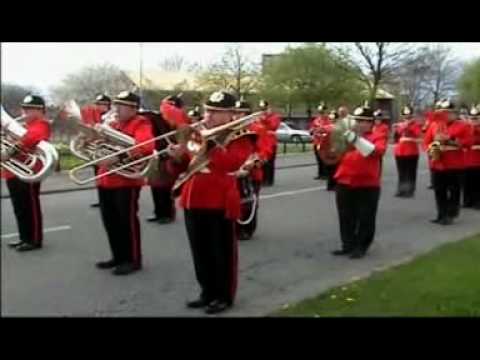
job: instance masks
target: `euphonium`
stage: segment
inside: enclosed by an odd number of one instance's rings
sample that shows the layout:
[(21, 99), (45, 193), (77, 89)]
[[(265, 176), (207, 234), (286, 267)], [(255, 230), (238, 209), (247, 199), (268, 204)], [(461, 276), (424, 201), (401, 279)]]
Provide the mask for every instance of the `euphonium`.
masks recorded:
[(354, 128), (356, 124), (356, 120), (352, 116), (347, 116), (338, 120), (333, 124), (321, 128), (319, 135), (321, 139), (319, 153), (320, 158), (328, 165), (332, 165), (338, 163), (343, 155), (349, 149), (349, 144), (344, 136), (345, 132)]
[[(46, 141), (41, 141), (32, 149), (23, 148), (18, 145), (18, 141), (25, 135), (27, 131), (19, 122), (20, 118), (13, 119), (5, 110), (1, 105), (1, 128), (2, 132), (1, 141), (1, 151), (15, 154), (7, 160), (1, 162), (1, 166), (5, 169), (16, 175), (20, 179), (26, 182), (38, 182), (48, 177), (55, 168), (58, 160), (58, 154), (54, 146)], [(38, 170), (34, 168), (39, 161), (42, 167)]]

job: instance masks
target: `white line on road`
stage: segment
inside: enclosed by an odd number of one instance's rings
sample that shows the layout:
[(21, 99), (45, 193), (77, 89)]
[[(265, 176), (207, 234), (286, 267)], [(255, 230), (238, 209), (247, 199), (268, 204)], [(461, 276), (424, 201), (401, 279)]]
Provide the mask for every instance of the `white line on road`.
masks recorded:
[[(44, 229), (44, 233), (60, 231), (69, 230), (71, 229), (71, 226), (65, 225), (66, 226), (61, 226), (49, 228)], [(4, 239), (15, 237), (16, 237), (20, 234), (18, 233), (11, 233), (9, 234), (5, 234), (1, 235), (1, 238)]]
[(260, 199), (267, 199), (285, 196), (293, 195), (310, 192), (322, 190), (326, 190), (326, 186), (318, 186), (316, 187), (306, 188), (292, 191), (288, 191), (265, 195), (260, 196)]

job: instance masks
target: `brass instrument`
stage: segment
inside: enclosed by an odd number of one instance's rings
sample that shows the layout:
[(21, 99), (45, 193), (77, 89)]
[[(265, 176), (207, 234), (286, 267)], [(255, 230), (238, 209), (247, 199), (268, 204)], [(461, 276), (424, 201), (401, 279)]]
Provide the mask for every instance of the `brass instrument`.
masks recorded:
[[(15, 154), (7, 160), (1, 162), (1, 167), (16, 175), (20, 179), (29, 183), (41, 181), (50, 175), (55, 168), (58, 160), (58, 154), (54, 146), (50, 143), (46, 141), (41, 141), (32, 149), (21, 148), (17, 145), (19, 140), (26, 134), (27, 130), (19, 122), (25, 117), (16, 118), (12, 118), (1, 105), (1, 151)], [(33, 169), (39, 160), (42, 166), (39, 170)]]
[(348, 116), (336, 121), (335, 124), (330, 125), (319, 130), (319, 134), (321, 139), (319, 153), (320, 158), (328, 165), (333, 165), (339, 162), (343, 155), (348, 149), (350, 145), (345, 139), (344, 134), (349, 130), (353, 130), (356, 125), (356, 121), (352, 116)]

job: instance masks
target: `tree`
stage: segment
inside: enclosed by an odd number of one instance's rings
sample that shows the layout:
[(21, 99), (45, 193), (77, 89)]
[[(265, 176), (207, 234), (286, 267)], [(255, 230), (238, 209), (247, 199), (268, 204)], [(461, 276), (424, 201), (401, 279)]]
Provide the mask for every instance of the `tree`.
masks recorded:
[(295, 48), (288, 47), (284, 53), (274, 57), (270, 57), (270, 61), (266, 62), (264, 66), (260, 91), (262, 95), (279, 105), (285, 106), (288, 113), (294, 106), (304, 106), (309, 117), (313, 114), (311, 109), (321, 101), (333, 104), (358, 101), (361, 90), (361, 85), (356, 79), (355, 71), (348, 64), (338, 65), (342, 60), (331, 50), (322, 44), (313, 44), (309, 43)]
[(357, 70), (358, 78), (368, 87), (370, 101), (373, 103), (379, 88), (383, 82), (393, 75), (406, 58), (410, 57), (413, 50), (409, 45), (398, 43), (389, 43), (385, 42), (367, 43), (356, 42), (353, 46), (345, 46), (336, 48), (344, 63)]
[(477, 59), (466, 65), (460, 78), (458, 82), (458, 88), (460, 93), (460, 97), (464, 102), (474, 104), (472, 103), (479, 104), (480, 102), (480, 58)]
[(24, 86), (13, 84), (6, 83), (1, 85), (1, 104), (4, 106), (5, 110), (15, 117), (20, 116), (21, 112), (20, 104), (25, 96), (29, 94), (36, 94), (41, 95), (38, 90), (33, 87), (29, 86)]
[(238, 97), (248, 94), (254, 90), (257, 84), (259, 73), (258, 66), (247, 57), (243, 52), (240, 46), (228, 47), (220, 61), (212, 64), (205, 69), (200, 69), (197, 73), (197, 82), (198, 86), (209, 92), (221, 89), (230, 90)]
[(92, 101), (98, 93), (106, 93), (113, 96), (124, 90), (132, 90), (135, 85), (129, 77), (119, 68), (113, 65), (107, 64), (102, 65), (85, 67), (76, 73), (67, 75), (60, 86), (55, 87), (51, 89), (52, 97), (56, 103), (60, 104), (70, 99), (75, 99), (81, 106)]
[(429, 57), (428, 61), (430, 65), (430, 69), (428, 73), (428, 78), (426, 86), (426, 90), (429, 92), (432, 102), (435, 103), (442, 98), (451, 96), (456, 89), (456, 85), (461, 71), (461, 64), (454, 58), (452, 56), (450, 48), (442, 46), (435, 46), (430, 49)]

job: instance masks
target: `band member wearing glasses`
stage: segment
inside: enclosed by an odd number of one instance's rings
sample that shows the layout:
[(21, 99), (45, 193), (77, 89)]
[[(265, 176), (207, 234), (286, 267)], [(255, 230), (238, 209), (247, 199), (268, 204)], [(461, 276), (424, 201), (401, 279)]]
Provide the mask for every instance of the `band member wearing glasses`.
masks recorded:
[[(100, 207), (102, 219), (107, 235), (112, 255), (111, 259), (96, 263), (97, 267), (101, 269), (113, 269), (113, 275), (127, 275), (142, 268), (141, 240), (138, 213), (138, 201), (141, 188), (144, 184), (144, 178), (134, 179), (127, 178), (114, 173), (96, 180), (99, 191)], [(136, 144), (144, 142), (153, 138), (151, 123), (145, 118), (137, 114), (141, 99), (135, 94), (125, 91), (117, 95), (113, 101), (116, 119), (108, 123), (111, 127), (135, 139)], [(151, 154), (154, 150), (154, 141), (145, 145), (134, 148), (126, 154), (103, 160), (99, 164), (99, 175), (106, 173), (108, 169), (121, 161), (125, 162), (132, 158), (139, 158)]]
[[(8, 245), (20, 252), (29, 251), (42, 248), (43, 242), (43, 233), (42, 214), (39, 195), (41, 182), (28, 183), (21, 180), (10, 172), (2, 168), (1, 173), (6, 180), (18, 226), (19, 240), (12, 241)], [(19, 148), (33, 149), (41, 141), (48, 141), (50, 134), (50, 126), (48, 121), (45, 116), (45, 112), (46, 108), (44, 99), (39, 96), (33, 95), (28, 95), (23, 100), (21, 106), (23, 115), (26, 116), (25, 121), (26, 134), (22, 138), (18, 140), (17, 146), (10, 151), (6, 151), (2, 150), (1, 157), (2, 162), (6, 161), (17, 154)], [(33, 169), (38, 170), (43, 166), (38, 159)]]

